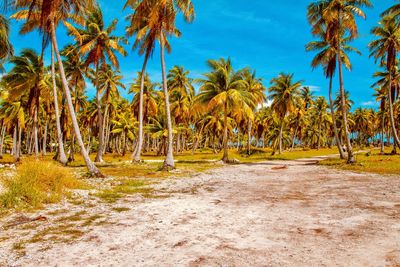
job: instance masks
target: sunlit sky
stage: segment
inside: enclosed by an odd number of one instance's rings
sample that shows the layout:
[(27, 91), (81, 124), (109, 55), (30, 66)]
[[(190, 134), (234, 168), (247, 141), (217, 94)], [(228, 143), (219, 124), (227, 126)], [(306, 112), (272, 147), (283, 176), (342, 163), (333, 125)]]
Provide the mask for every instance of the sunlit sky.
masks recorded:
[[(208, 70), (206, 63), (207, 59), (231, 58), (235, 68), (251, 67), (256, 70), (258, 76), (263, 77), (265, 86), (268, 87), (270, 79), (282, 72), (295, 73), (295, 79), (300, 80), (314, 90), (316, 95), (327, 95), (327, 88), (328, 82), (324, 77), (321, 70), (312, 70), (310, 66), (313, 54), (305, 51), (305, 44), (313, 39), (306, 17), (306, 7), (312, 1), (302, 0), (271, 1), (259, 0), (251, 1), (227, 0), (193, 0), (196, 11), (196, 20), (192, 23), (187, 25), (180, 17), (177, 24), (182, 33), (182, 38), (171, 40), (173, 51), (166, 59), (168, 69), (177, 64), (189, 69), (191, 78), (197, 78)], [(396, 2), (393, 0), (374, 0), (374, 7), (366, 10), (367, 20), (358, 19), (360, 37), (352, 44), (362, 52), (362, 56), (355, 54), (351, 55), (354, 71), (345, 73), (345, 87), (350, 93), (357, 106), (370, 107), (378, 107), (372, 95), (373, 91), (370, 87), (374, 80), (371, 76), (377, 69), (373, 59), (369, 58), (368, 44), (372, 39), (370, 29), (378, 23), (380, 13)], [(125, 0), (99, 1), (108, 25), (115, 18), (119, 19), (116, 35), (124, 35), (127, 23), (124, 19), (131, 10), (122, 10)], [(124, 76), (123, 82), (127, 84), (131, 82), (141, 68), (143, 59), (128, 45), (126, 49), (129, 53), (127, 57), (120, 56), (121, 71)], [(11, 39), (17, 53), (22, 49), (28, 47), (40, 51), (41, 41), (37, 32), (22, 36), (18, 34), (20, 24), (12, 21), (12, 28)], [(147, 70), (156, 83), (161, 80), (161, 74), (159, 50), (156, 50)], [(67, 35), (61, 26), (58, 32), (58, 39), (61, 47), (73, 41)], [(88, 85), (88, 93), (91, 97), (94, 93), (94, 86)], [(46, 62), (49, 62), (49, 50), (48, 48)], [(129, 97), (126, 93), (122, 93), (125, 97)], [(134, 43), (132, 38), (129, 43)]]

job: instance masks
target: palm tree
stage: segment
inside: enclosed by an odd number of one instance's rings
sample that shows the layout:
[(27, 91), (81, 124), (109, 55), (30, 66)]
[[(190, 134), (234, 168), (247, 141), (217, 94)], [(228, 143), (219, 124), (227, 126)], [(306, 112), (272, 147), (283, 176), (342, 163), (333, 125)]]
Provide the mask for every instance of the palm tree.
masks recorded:
[(299, 95), (299, 91), (301, 87), (301, 81), (293, 82), (293, 74), (288, 74), (282, 73), (277, 77), (272, 79), (270, 83), (271, 83), (271, 87), (268, 89), (270, 94), (269, 97), (272, 101), (271, 107), (278, 115), (280, 119), (279, 150), (279, 154), (283, 153), (282, 152), (282, 137), (284, 126), (285, 119), (288, 114), (295, 110), (296, 104), (298, 100)]
[(119, 64), (116, 54), (117, 52), (125, 56), (126, 52), (120, 43), (124, 41), (123, 38), (111, 35), (116, 28), (118, 20), (113, 20), (108, 27), (105, 26), (102, 12), (100, 8), (96, 7), (93, 11), (88, 14), (84, 28), (77, 28), (66, 22), (65, 25), (67, 26), (70, 35), (74, 36), (81, 54), (86, 56), (85, 63), (87, 66), (91, 65), (95, 65), (95, 78), (96, 96), (98, 112), (98, 120), (99, 134), (98, 138), (99, 142), (99, 148), (94, 162), (104, 162), (102, 157), (104, 150), (104, 122), (101, 103), (101, 94), (99, 86), (99, 74), (100, 68), (105, 71), (107, 63), (107, 59), (114, 66), (118, 68)]
[(12, 56), (13, 52), (13, 48), (9, 40), (9, 33), (10, 29), (8, 20), (2, 15), (0, 13), (0, 72), (4, 71), (3, 64), (2, 66), (3, 61)]
[[(308, 19), (313, 28), (313, 34), (317, 34), (324, 32), (326, 37), (324, 39), (334, 46), (336, 53), (336, 58), (338, 67), (341, 98), (344, 102), (345, 98), (345, 91), (343, 77), (343, 60), (342, 62), (343, 45), (349, 42), (344, 42), (345, 39), (354, 40), (358, 35), (358, 29), (355, 18), (358, 16), (365, 19), (366, 17), (364, 11), (360, 8), (373, 6), (372, 5), (369, 0), (319, 0), (308, 5)], [(342, 101), (341, 106), (343, 118), (343, 126), (345, 131), (348, 156), (347, 163), (355, 163), (347, 119), (347, 114), (345, 111), (345, 103)]]
[(13, 68), (4, 78), (10, 89), (9, 94), (10, 99), (15, 101), (19, 99), (24, 95), (28, 95), (28, 100), (27, 107), (33, 118), (34, 140), (34, 146), (35, 156), (38, 157), (39, 155), (38, 126), (38, 122), (41, 92), (51, 86), (45, 82), (44, 74), (45, 70), (42, 63), (42, 58), (33, 50), (26, 49), (21, 52), (21, 56), (16, 56), (11, 59), (11, 63), (15, 65)]
[[(310, 51), (318, 51), (314, 58), (311, 64), (312, 68), (314, 69), (319, 66), (323, 67), (326, 78), (329, 78), (329, 102), (335, 138), (341, 159), (344, 159), (345, 157), (344, 151), (339, 136), (336, 122), (334, 105), (332, 95), (332, 91), (333, 77), (335, 73), (337, 64), (338, 51), (335, 47), (335, 44), (326, 39), (327, 35), (323, 30), (316, 35), (321, 39), (319, 40), (308, 43), (305, 50)], [(360, 52), (346, 44), (352, 39), (346, 37), (343, 41), (343, 46), (340, 54), (343, 65), (350, 71), (352, 67), (348, 55), (345, 53), (354, 51), (358, 53)]]
[[(245, 87), (255, 99), (253, 110), (253, 113), (255, 113), (256, 106), (262, 104), (266, 101), (266, 97), (264, 93), (265, 89), (265, 88), (262, 83), (262, 79), (258, 78), (257, 79), (256, 71), (250, 71), (252, 70), (246, 68), (242, 72), (242, 78), (245, 84)], [(249, 156), (251, 153), (251, 135), (254, 119), (254, 114), (251, 114), (252, 115), (247, 118), (247, 135), (248, 140), (247, 147), (247, 152)]]
[(217, 110), (222, 111), (224, 118), (223, 143), (224, 154), (223, 155), (222, 161), (226, 163), (229, 162), (228, 151), (228, 119), (229, 113), (239, 110), (246, 114), (252, 114), (255, 101), (255, 97), (246, 89), (241, 72), (235, 72), (231, 64), (231, 60), (218, 59), (220, 60), (209, 60), (207, 65), (211, 68), (211, 72), (204, 74), (205, 77), (196, 81), (201, 84), (199, 95), (197, 97), (196, 102), (205, 106), (207, 110)]
[(385, 17), (380, 21), (380, 26), (374, 27), (370, 32), (379, 39), (372, 41), (369, 45), (371, 52), (371, 56), (373, 56), (376, 60), (380, 60), (382, 65), (385, 63), (388, 74), (389, 74), (387, 87), (387, 91), (389, 103), (390, 119), (392, 132), (396, 147), (397, 145), (400, 149), (400, 140), (397, 131), (395, 123), (393, 108), (393, 104), (394, 100), (393, 97), (396, 93), (396, 86), (393, 82), (393, 76), (395, 76), (396, 69), (397, 65), (396, 58), (397, 60), (397, 51), (400, 50), (400, 24), (392, 17)]
[(58, 0), (21, 1), (11, 0), (11, 6), (17, 9), (25, 9), (27, 13), (26, 18), (26, 25), (32, 23), (33, 27), (39, 27), (44, 32), (50, 35), (51, 42), (58, 62), (59, 70), (64, 91), (64, 95), (67, 101), (69, 113), (70, 113), (71, 120), (80, 149), (90, 175), (101, 177), (103, 176), (99, 170), (90, 159), (84, 145), (75, 112), (74, 111), (72, 99), (61, 56), (56, 35), (56, 29), (59, 23), (71, 18), (75, 21), (83, 23), (82, 15), (94, 8), (96, 2), (93, 0)]
[[(139, 7), (142, 2), (143, 8), (140, 17), (142, 21), (145, 16), (149, 20), (145, 23), (149, 24), (139, 32), (144, 35), (148, 32), (151, 32), (150, 36), (159, 42), (160, 46), (161, 65), (162, 73), (162, 86), (164, 93), (164, 98), (168, 129), (168, 145), (167, 154), (164, 163), (164, 169), (174, 168), (175, 166), (173, 156), (173, 131), (168, 90), (166, 69), (165, 62), (165, 49), (169, 52), (171, 51), (171, 47), (167, 37), (172, 36), (180, 36), (180, 32), (176, 27), (176, 18), (178, 13), (181, 12), (187, 22), (191, 22), (194, 18), (194, 8), (191, 0), (167, 0), (163, 1), (153, 0), (146, 0), (140, 1), (132, 0), (128, 0), (127, 5), (136, 7)], [(148, 45), (154, 46), (154, 42), (149, 40)], [(133, 27), (133, 31), (138, 28)], [(149, 51), (149, 49), (145, 49), (144, 51)], [(142, 26), (143, 21), (140, 22)]]

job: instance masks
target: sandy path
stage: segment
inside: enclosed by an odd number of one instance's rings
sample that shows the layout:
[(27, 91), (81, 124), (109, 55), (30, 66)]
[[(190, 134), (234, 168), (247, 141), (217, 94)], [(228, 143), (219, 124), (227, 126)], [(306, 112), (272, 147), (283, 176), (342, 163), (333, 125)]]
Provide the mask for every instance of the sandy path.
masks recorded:
[[(120, 213), (111, 213), (104, 209), (111, 223), (92, 227), (84, 236), (70, 244), (57, 244), (46, 249), (40, 244), (29, 244), (26, 248), (26, 255), (17, 258), (0, 242), (1, 263), (14, 266), (400, 266), (400, 177), (349, 173), (312, 165), (307, 161), (291, 161), (287, 162), (269, 162), (256, 164), (229, 166), (190, 178), (165, 181), (156, 187), (176, 192), (171, 197), (163, 199), (124, 200), (131, 210)], [(271, 171), (273, 165), (289, 164), (289, 169)]]

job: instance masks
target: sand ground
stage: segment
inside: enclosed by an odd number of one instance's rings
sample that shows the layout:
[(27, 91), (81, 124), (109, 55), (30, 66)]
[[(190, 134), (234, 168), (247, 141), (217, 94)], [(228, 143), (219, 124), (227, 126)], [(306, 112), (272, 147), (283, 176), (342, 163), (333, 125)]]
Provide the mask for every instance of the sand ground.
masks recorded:
[[(293, 161), (257, 163), (222, 167), (193, 177), (166, 180), (155, 186), (159, 190), (171, 192), (167, 198), (148, 199), (129, 196), (116, 203), (120, 206), (130, 208), (123, 212), (117, 212), (108, 204), (78, 205), (64, 204), (52, 206), (42, 212), (48, 217), (48, 221), (34, 222), (32, 228), (27, 225), (0, 229), (0, 266), (400, 266), (400, 176), (382, 176), (370, 174), (360, 174), (335, 170), (313, 164), (314, 159)], [(21, 252), (15, 243), (57, 223), (56, 209), (72, 214), (81, 211), (85, 216), (100, 215), (103, 223), (84, 225), (77, 222), (71, 224), (85, 233), (70, 242), (56, 242), (50, 238), (46, 241), (26, 243)], [(288, 169), (275, 170), (271, 168), (288, 164)], [(0, 222), (5, 225), (10, 217)]]

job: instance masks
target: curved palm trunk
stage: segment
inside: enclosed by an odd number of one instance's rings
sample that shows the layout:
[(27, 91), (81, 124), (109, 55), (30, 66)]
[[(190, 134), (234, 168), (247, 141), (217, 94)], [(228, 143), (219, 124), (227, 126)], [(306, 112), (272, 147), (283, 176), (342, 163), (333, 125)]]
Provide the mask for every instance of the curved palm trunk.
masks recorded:
[(173, 130), (170, 109), (169, 94), (167, 86), (166, 68), (165, 63), (165, 52), (164, 39), (162, 35), (161, 36), (161, 59), (162, 71), (163, 87), (165, 104), (167, 120), (168, 133), (167, 148), (167, 152), (166, 157), (164, 163), (164, 169), (176, 168), (175, 167), (173, 155)]
[(142, 68), (141, 75), (140, 91), (139, 116), (139, 130), (137, 147), (135, 151), (135, 156), (134, 154), (133, 162), (140, 162), (141, 160), (141, 155), (143, 143), (143, 119), (144, 91), (145, 75), (148, 58), (146, 54)]
[(51, 71), (53, 87), (53, 92), (55, 115), (56, 125), (58, 146), (59, 162), (63, 164), (64, 166), (67, 162), (67, 160), (66, 155), (64, 149), (63, 138), (61, 130), (60, 118), (59, 113), (58, 98), (56, 81), (55, 74), (55, 66), (54, 51), (54, 47), (52, 44), (51, 55)]
[(79, 127), (73, 105), (70, 91), (66, 77), (61, 57), (58, 47), (58, 43), (57, 43), (55, 26), (54, 21), (51, 21), (51, 37), (54, 48), (58, 62), (65, 95), (69, 109), (70, 114), (73, 127), (74, 127), (76, 137), (81, 150), (81, 152), (90, 175), (98, 177), (104, 177), (94, 163), (90, 160), (89, 155), (86, 150), (84, 145)]
[(46, 119), (44, 131), (43, 137), (42, 154), (44, 156), (48, 155), (47, 154), (47, 143), (48, 127), (48, 119)]
[(332, 120), (334, 132), (334, 135), (341, 159), (345, 159), (345, 155), (339, 136), (336, 122), (336, 118), (335, 113), (334, 104), (332, 96), (332, 85), (333, 79), (332, 75), (330, 75), (329, 94), (329, 102)]
[(350, 164), (355, 163), (355, 159), (353, 154), (353, 150), (351, 142), (350, 136), (347, 119), (346, 100), (343, 78), (342, 63), (341, 57), (339, 52), (338, 60), (339, 76), (340, 87), (341, 101), (341, 106), (343, 118), (343, 126), (345, 131), (345, 135), (347, 147), (348, 156), (347, 163)]
[(227, 103), (226, 101), (224, 108), (224, 124), (223, 141), (223, 156), (222, 160), (224, 163), (228, 163), (229, 162), (228, 151), (228, 108)]

